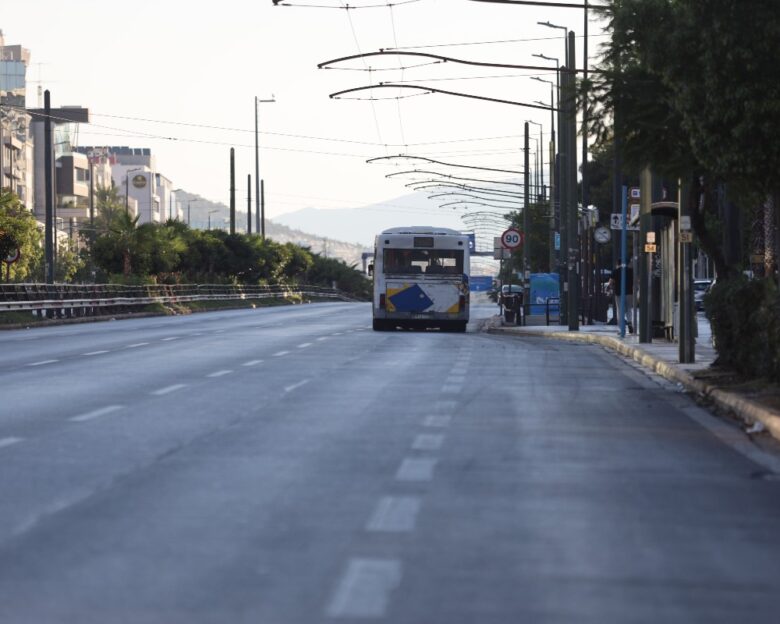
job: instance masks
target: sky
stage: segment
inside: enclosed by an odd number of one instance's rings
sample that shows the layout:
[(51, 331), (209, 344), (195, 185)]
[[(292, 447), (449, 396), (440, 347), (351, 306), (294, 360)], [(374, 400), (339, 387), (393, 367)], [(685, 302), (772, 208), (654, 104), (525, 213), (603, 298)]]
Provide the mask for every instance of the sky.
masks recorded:
[[(405, 185), (426, 175), (384, 177), (414, 168), (414, 161), (393, 159), (367, 164), (366, 159), (408, 153), (446, 162), (521, 171), (524, 120), (542, 123), (545, 144), (550, 130), (550, 111), (401, 89), (375, 89), (351, 94), (351, 99), (330, 99), (330, 93), (382, 82), (396, 82), (529, 103), (550, 100), (550, 85), (530, 79), (531, 74), (554, 82), (556, 72), (472, 67), (422, 58), (392, 56), (351, 61), (331, 70), (317, 69), (318, 63), (350, 55), (393, 48), (478, 61), (555, 67), (532, 54), (563, 58), (563, 31), (536, 24), (547, 20), (577, 33), (577, 64), (582, 64), (583, 10), (522, 6), (458, 0), (353, 0), (348, 6), (381, 5), (373, 8), (339, 9), (347, 0), (288, 0), (291, 4), (316, 6), (273, 6), (272, 0), (137, 0), (131, 4), (93, 0), (26, 0), (4, 3), (0, 21), (7, 45), (21, 44), (32, 52), (28, 77), (28, 106), (37, 106), (37, 86), (51, 90), (53, 106), (80, 105), (90, 109), (92, 124), (80, 126), (79, 144), (149, 147), (156, 156), (158, 169), (177, 186), (216, 201), (229, 201), (229, 148), (235, 146), (240, 206), (245, 202), (246, 175), (254, 172), (254, 97), (276, 101), (259, 105), (261, 179), (265, 179), (268, 217), (305, 208), (350, 208), (391, 201), (410, 191)], [(431, 223), (447, 198), (438, 198), (415, 214), (398, 215), (406, 223)], [(605, 39), (596, 15), (590, 20), (589, 57), (592, 66)], [(520, 176), (437, 167), (452, 174), (505, 180)], [(532, 136), (539, 136), (540, 126), (531, 125)]]

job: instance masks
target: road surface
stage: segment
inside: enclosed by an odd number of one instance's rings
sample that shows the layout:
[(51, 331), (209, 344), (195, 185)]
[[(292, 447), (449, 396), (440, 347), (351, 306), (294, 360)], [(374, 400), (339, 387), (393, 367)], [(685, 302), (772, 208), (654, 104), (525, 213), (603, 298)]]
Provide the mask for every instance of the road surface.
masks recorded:
[(209, 623), (310, 624), (320, 622), (387, 622), (409, 624), (461, 624), (654, 622), (777, 622), (780, 583), (780, 483), (769, 473), (776, 459), (757, 450), (736, 429), (709, 416), (680, 393), (596, 347), (478, 333), (372, 332), (366, 304), (318, 304), (0, 332), (0, 622), (14, 624)]

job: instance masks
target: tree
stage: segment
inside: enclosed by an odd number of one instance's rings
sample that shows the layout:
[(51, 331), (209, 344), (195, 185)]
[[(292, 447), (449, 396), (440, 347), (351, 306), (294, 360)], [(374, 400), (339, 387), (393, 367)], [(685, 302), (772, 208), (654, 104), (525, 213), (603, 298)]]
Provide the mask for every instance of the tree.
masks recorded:
[[(22, 204), (17, 195), (8, 189), (0, 190), (0, 259), (4, 259), (17, 249), (20, 251), (20, 259), (15, 263), (10, 265), (10, 269), (4, 272), (9, 274), (10, 279), (14, 281), (21, 281), (29, 278), (35, 268), (40, 262), (43, 255), (41, 244), (42, 237), (34, 217)], [(4, 262), (0, 267), (6, 269)]]

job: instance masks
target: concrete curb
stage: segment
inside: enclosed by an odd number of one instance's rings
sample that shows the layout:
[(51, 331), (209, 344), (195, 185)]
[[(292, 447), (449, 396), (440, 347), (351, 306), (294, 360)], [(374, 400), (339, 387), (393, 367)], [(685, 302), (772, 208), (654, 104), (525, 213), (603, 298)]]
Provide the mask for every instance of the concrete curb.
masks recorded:
[(679, 383), (687, 390), (707, 398), (720, 408), (733, 413), (741, 419), (749, 423), (761, 422), (774, 438), (780, 440), (780, 414), (749, 399), (730, 393), (704, 382), (698, 380), (688, 373), (667, 362), (660, 360), (638, 347), (626, 344), (615, 337), (571, 332), (534, 332), (518, 328), (492, 326), (487, 328), (488, 333), (517, 335), (527, 337), (542, 337), (603, 346), (632, 359), (644, 367), (671, 381)]

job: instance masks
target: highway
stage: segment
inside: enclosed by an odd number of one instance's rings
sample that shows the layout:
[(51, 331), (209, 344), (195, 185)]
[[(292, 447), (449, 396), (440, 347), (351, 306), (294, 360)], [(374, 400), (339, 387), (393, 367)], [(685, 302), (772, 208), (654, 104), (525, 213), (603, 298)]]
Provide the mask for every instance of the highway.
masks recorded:
[[(777, 622), (777, 596), (780, 591), (780, 484), (777, 456), (752, 444), (736, 427), (707, 413), (674, 388), (597, 347), (486, 334), (473, 322), (467, 335), (432, 332), (372, 332), (369, 304), (330, 303), (2, 331), (0, 341), (0, 621), (5, 624), (108, 624), (388, 622), (403, 624), (459, 624), (661, 622)], [(486, 318), (495, 309), (477, 306), (474, 316)]]

